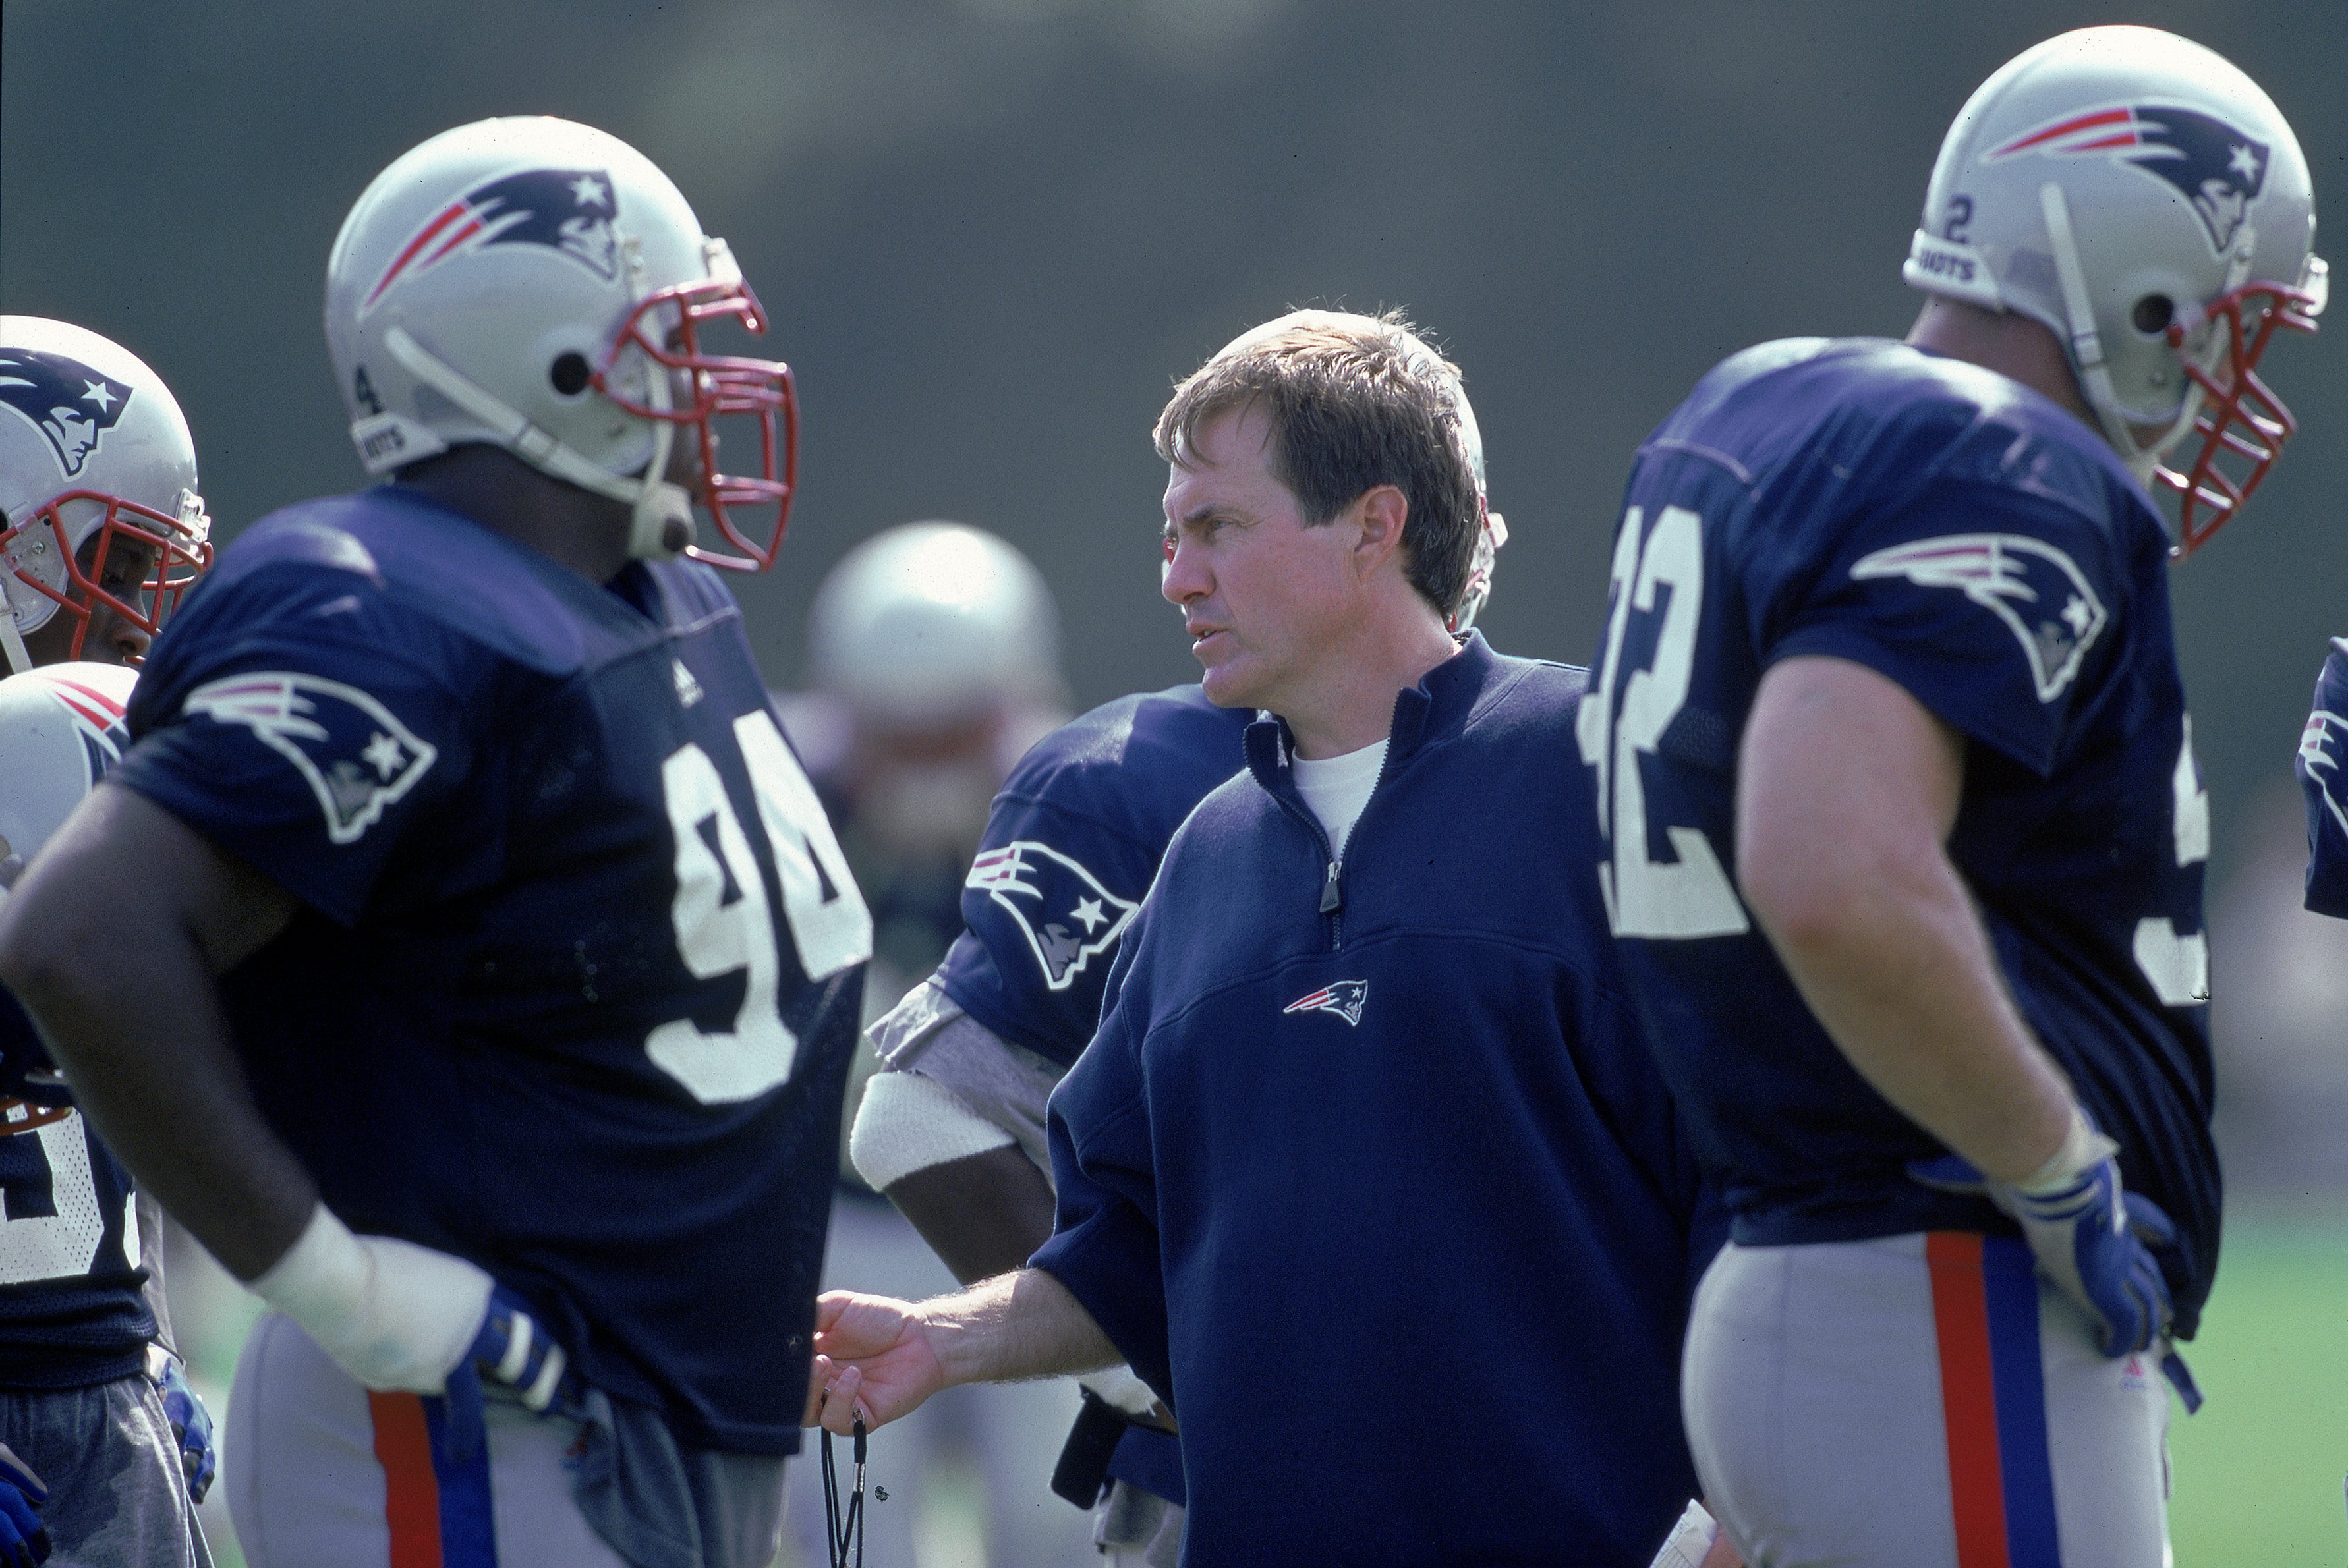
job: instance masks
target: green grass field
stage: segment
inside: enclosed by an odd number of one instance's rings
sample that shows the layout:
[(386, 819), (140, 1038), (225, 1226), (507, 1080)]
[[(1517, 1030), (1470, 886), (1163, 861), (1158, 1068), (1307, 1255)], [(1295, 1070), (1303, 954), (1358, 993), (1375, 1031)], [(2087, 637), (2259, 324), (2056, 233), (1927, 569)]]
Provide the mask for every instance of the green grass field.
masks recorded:
[(2189, 1358), (2208, 1400), (2200, 1414), (2187, 1420), (2178, 1406), (2171, 1434), (2173, 1473), (2172, 1534), (2178, 1568), (2312, 1568), (2348, 1562), (2348, 1507), (2343, 1507), (2343, 1475), (2348, 1473), (2348, 1215), (2322, 1220), (2250, 1209), (2230, 1214), (2218, 1283)]

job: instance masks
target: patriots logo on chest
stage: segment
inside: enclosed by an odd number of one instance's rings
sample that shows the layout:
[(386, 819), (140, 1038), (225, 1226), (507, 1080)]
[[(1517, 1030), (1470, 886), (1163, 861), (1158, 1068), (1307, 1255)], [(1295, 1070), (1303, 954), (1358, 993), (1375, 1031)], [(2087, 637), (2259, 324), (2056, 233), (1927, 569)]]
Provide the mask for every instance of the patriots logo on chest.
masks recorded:
[(1340, 980), (1312, 992), (1286, 1006), (1282, 1014), (1322, 1012), (1339, 1016), (1350, 1026), (1357, 1026), (1365, 1006), (1367, 986), (1365, 980)]
[(1077, 860), (1041, 842), (1022, 840), (978, 855), (965, 880), (965, 887), (988, 893), (992, 904), (1007, 913), (1025, 938), (1052, 990), (1066, 989), (1093, 958), (1115, 945), (1138, 908), (1137, 902), (1117, 897)]
[(331, 843), (354, 844), (423, 777), (438, 757), (437, 748), (417, 736), (373, 695), (345, 683), (294, 672), (256, 671), (211, 681), (188, 694), (182, 708), (221, 724), (242, 726), (294, 766), (320, 804)]
[(2343, 804), (2343, 796), (2348, 796), (2348, 782), (2337, 772), (2343, 756), (2348, 754), (2348, 716), (2319, 707), (2312, 712), (2304, 727), (2297, 755), (2302, 772), (2320, 788), (2324, 804), (2344, 835), (2348, 834), (2348, 804)]
[(2067, 553), (2041, 540), (2017, 535), (1970, 534), (1939, 537), (1876, 551), (1857, 561), (1849, 573), (1853, 579), (1904, 578), (1923, 587), (1953, 589), (1998, 616), (2017, 639), (2029, 663), (2038, 701), (2051, 703), (2075, 678), (2086, 653), (2107, 621), (2109, 615), (2085, 575)]

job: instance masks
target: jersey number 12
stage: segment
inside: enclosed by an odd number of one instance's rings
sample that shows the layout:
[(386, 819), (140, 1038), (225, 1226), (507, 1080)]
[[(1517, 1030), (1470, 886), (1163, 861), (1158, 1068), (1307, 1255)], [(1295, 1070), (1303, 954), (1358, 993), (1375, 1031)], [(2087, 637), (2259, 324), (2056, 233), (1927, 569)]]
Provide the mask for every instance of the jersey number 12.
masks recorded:
[[(789, 1080), (798, 1040), (780, 1014), (780, 958), (774, 917), (759, 865), (715, 764), (700, 746), (688, 742), (662, 764), (664, 794), (676, 845), (674, 919), (679, 953), (688, 971), (702, 980), (744, 971), (744, 997), (730, 1032), (705, 1032), (690, 1017), (674, 1020), (653, 1029), (644, 1044), (649, 1057), (705, 1104), (753, 1098)], [(872, 923), (812, 786), (788, 751), (770, 714), (762, 709), (736, 719), (733, 731), (756, 794), (758, 822), (773, 857), (789, 931), (803, 974), (816, 983), (870, 957)]]

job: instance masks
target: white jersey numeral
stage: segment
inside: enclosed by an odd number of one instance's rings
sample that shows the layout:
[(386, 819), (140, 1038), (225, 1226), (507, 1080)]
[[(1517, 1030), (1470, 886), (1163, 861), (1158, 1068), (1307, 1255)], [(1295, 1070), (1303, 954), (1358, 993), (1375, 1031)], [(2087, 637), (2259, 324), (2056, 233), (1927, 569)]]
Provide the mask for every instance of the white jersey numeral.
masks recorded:
[[(1650, 859), (1648, 815), (1638, 757), (1654, 754), (1663, 736), (1687, 700), (1703, 600), (1702, 519), (1691, 510), (1665, 507), (1642, 550), (1643, 508), (1629, 508), (1612, 566), (1613, 601), (1601, 668), (1578, 716), (1577, 733), (1583, 761), (1597, 769), (1599, 824), (1612, 850), (1599, 874), (1614, 934), (1647, 938), (1689, 938), (1745, 933), (1750, 923), (1714, 846), (1697, 827), (1665, 825), (1663, 834), (1677, 859), (1668, 862)], [(1668, 592), (1652, 664), (1624, 681), (1619, 710), (1611, 706), (1630, 615), (1654, 612), (1659, 590)]]
[[(83, 1118), (76, 1112), (60, 1120), (13, 1134), (16, 1138), (36, 1139), (50, 1173), (46, 1196), (53, 1214), (5, 1217), (0, 1225), (0, 1286), (88, 1276), (98, 1265), (108, 1218), (98, 1194)], [(136, 1221), (126, 1234), (132, 1260), (136, 1257)]]
[[(2138, 922), (2133, 939), (2133, 955), (2163, 1004), (2172, 1007), (2198, 1006), (2209, 1000), (2209, 956), (2205, 934), (2178, 935), (2171, 918), (2148, 916)], [(2183, 719), (2180, 752), (2172, 774), (2173, 815), (2172, 825), (2176, 864), (2180, 867), (2207, 860), (2209, 847), (2209, 805), (2192, 746), (2191, 722), (2188, 714)]]
[[(669, 1020), (652, 1030), (644, 1043), (649, 1057), (705, 1103), (728, 1102), (755, 1097), (789, 1080), (798, 1041), (779, 1013), (780, 958), (773, 914), (759, 865), (714, 764), (700, 747), (688, 742), (664, 762), (662, 786), (675, 843), (674, 921), (679, 954), (689, 972), (702, 980), (744, 971), (745, 993), (731, 1032), (705, 1033), (690, 1017)], [(759, 710), (736, 720), (734, 732), (756, 792), (757, 814), (777, 867), (788, 927), (803, 971), (819, 981), (870, 956), (870, 918), (810, 784), (787, 748), (770, 715)]]

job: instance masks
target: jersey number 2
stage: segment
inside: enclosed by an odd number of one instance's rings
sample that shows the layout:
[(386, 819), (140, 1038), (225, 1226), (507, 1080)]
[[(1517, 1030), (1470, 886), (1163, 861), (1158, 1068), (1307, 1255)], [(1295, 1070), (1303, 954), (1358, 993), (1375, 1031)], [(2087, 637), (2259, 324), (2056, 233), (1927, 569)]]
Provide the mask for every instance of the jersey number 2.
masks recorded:
[[(745, 991), (731, 1032), (705, 1032), (688, 1017), (655, 1027), (646, 1039), (647, 1055), (705, 1104), (753, 1098), (789, 1080), (798, 1043), (779, 1009), (780, 958), (775, 920), (757, 860), (711, 758), (689, 742), (663, 764), (664, 793), (676, 846), (674, 920), (679, 953), (690, 973), (703, 980), (744, 971)], [(759, 826), (770, 848), (785, 907), (783, 913), (803, 972), (809, 981), (819, 981), (870, 957), (872, 924), (814, 790), (786, 746), (771, 715), (761, 709), (736, 719), (733, 730), (756, 794)]]
[[(1598, 822), (1612, 850), (1599, 872), (1612, 930), (1618, 937), (1685, 938), (1740, 934), (1749, 929), (1748, 918), (1715, 849), (1699, 827), (1667, 825), (1663, 830), (1677, 861), (1650, 859), (1648, 814), (1639, 757), (1654, 753), (1664, 733), (1687, 701), (1702, 604), (1704, 563), (1701, 518), (1678, 506), (1663, 509), (1651, 535), (1644, 534), (1643, 508), (1633, 507), (1625, 515), (1611, 570), (1612, 605), (1601, 667), (1578, 714), (1577, 733), (1582, 759), (1596, 769)], [(1665, 600), (1652, 664), (1623, 680), (1618, 706), (1614, 694), (1630, 617), (1654, 613), (1660, 593)]]

